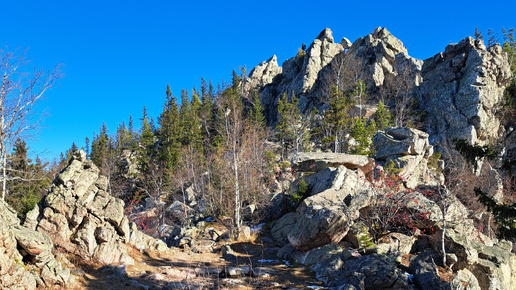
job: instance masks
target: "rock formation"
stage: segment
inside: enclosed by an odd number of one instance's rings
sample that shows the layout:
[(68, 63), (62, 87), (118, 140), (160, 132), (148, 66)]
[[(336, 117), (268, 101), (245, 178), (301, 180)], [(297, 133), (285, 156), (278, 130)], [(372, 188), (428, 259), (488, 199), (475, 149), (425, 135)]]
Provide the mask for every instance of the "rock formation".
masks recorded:
[(500, 137), (500, 122), (496, 115), (502, 102), (505, 88), (509, 83), (512, 76), (506, 55), (498, 44), (486, 49), (482, 41), (468, 37), (456, 44), (449, 44), (443, 53), (439, 53), (425, 61), (421, 72), (423, 79), (418, 91), (421, 101), (421, 107), (428, 112), (425, 132), (429, 133), (431, 144), (446, 145), (454, 139), (466, 139), (472, 144), (476, 142), (483, 144), (489, 139)]
[(60, 173), (48, 194), (27, 216), (25, 226), (51, 237), (54, 242), (71, 253), (77, 254), (85, 259), (92, 259), (104, 264), (132, 264), (133, 260), (127, 253), (127, 245), (132, 245), (140, 250), (163, 250), (167, 248), (165, 243), (148, 236), (138, 230), (136, 224), (130, 222), (124, 214), (124, 202), (120, 199), (111, 196), (108, 192), (108, 181), (106, 177), (99, 175), (99, 169), (87, 158), (83, 150), (75, 152), (68, 166)]
[(43, 288), (66, 287), (73, 286), (75, 280), (69, 269), (63, 268), (60, 262), (58, 262), (52, 252), (53, 248), (53, 244), (49, 237), (29, 228), (20, 225), (20, 221), (13, 209), (8, 206), (4, 201), (0, 200), (0, 288), (5, 289), (30, 289)]
[[(300, 100), (299, 103), (302, 111), (306, 111), (312, 105), (308, 96), (310, 93), (319, 73), (336, 55), (344, 50), (341, 44), (334, 42), (331, 30), (327, 28), (323, 30), (310, 46), (304, 51), (300, 51), (296, 56), (285, 61), (282, 66), (282, 73), (275, 76), (272, 82), (263, 88), (260, 98), (265, 109), (268, 122), (273, 124), (277, 119), (277, 103), (282, 94), (286, 93), (290, 95), (289, 100), (293, 92)], [(265, 65), (262, 63), (257, 70), (259, 71)], [(251, 83), (255, 78), (254, 73), (251, 79)]]
[(248, 79), (252, 87), (259, 89), (272, 82), (277, 75), (282, 73), (282, 68), (278, 66), (277, 61), (277, 56), (275, 55), (266, 61), (262, 62), (250, 71)]
[[(405, 185), (411, 189), (399, 188), (391, 194), (403, 194), (403, 198), (395, 202), (395, 210), (400, 210), (421, 218), (414, 224), (414, 234), (393, 231), (379, 239), (374, 246), (370, 246), (369, 230), (360, 217), (367, 216), (372, 207), (384, 206), (375, 202), (386, 191), (390, 181), (376, 178), (369, 182), (360, 169), (351, 170), (341, 165), (337, 167), (315, 166), (332, 160), (323, 154), (318, 161), (316, 156), (311, 156), (308, 164), (304, 155), (298, 156), (294, 168), (304, 164), (316, 171), (303, 176), (292, 183), (292, 194), (300, 190), (300, 183), (304, 181), (306, 198), (302, 200), (296, 210), (285, 215), (271, 225), (271, 236), (281, 248), (277, 256), (282, 259), (291, 259), (310, 268), (318, 280), (331, 287), (344, 286), (353, 289), (401, 288), (406, 289), (445, 289), (459, 286), (466, 278), (470, 286), (477, 285), (477, 289), (516, 289), (512, 283), (516, 277), (516, 256), (512, 251), (512, 243), (491, 238), (478, 231), (473, 220), (468, 218), (468, 209), (455, 197), (448, 194), (446, 188), (441, 185), (441, 176), (428, 174), (427, 159), (433, 152), (426, 133), (415, 129), (403, 128), (389, 128), (375, 136), (375, 144), (377, 155), (376, 164), (385, 164), (385, 160), (394, 160), (406, 178)], [(442, 239), (445, 243), (447, 265), (457, 274), (451, 282), (442, 282), (437, 266), (443, 264)], [(402, 257), (412, 256), (408, 271), (412, 278), (402, 272), (397, 264)], [(447, 206), (444, 212), (440, 205), (445, 197)], [(401, 162), (407, 157), (412, 161)], [(433, 233), (426, 236), (423, 231)]]
[(417, 129), (405, 128), (388, 128), (383, 132), (378, 132), (374, 138), (374, 146), (377, 153), (376, 158), (384, 168), (389, 166), (399, 170), (399, 176), (405, 180), (405, 185), (410, 188), (414, 188), (419, 185), (429, 182), (435, 182), (435, 178), (428, 171), (427, 165), (428, 159), (433, 153), (433, 148), (429, 143), (428, 134)]
[(348, 54), (358, 61), (359, 68), (362, 67), (360, 74), (369, 87), (375, 87), (383, 85), (386, 75), (396, 75), (401, 74), (407, 69), (411, 71), (414, 84), (420, 83), (420, 78), (417, 72), (421, 69), (422, 61), (409, 57), (406, 49), (401, 41), (395, 37), (385, 28), (379, 27), (370, 34), (364, 37), (358, 38), (349, 49)]
[[(327, 29), (323, 31), (306, 51), (284, 62), (280, 73), (280, 68), (276, 68), (274, 58), (257, 66), (256, 71), (250, 78), (257, 88), (261, 88), (260, 95), (267, 121), (273, 125), (277, 119), (277, 103), (282, 93), (294, 94), (300, 98), (299, 106), (302, 112), (308, 113), (315, 108), (322, 111), (328, 108), (327, 101), (332, 85), (338, 85), (344, 82), (346, 72), (353, 71), (366, 83), (369, 98), (383, 99), (388, 86), (414, 88), (411, 94), (419, 100), (421, 112), (419, 117), (425, 117), (425, 132), (429, 134), (430, 143), (435, 146), (448, 145), (454, 139), (466, 139), (472, 144), (476, 142), (483, 144), (489, 139), (501, 137), (503, 132), (497, 114), (503, 99), (503, 93), (512, 76), (505, 53), (498, 44), (487, 49), (481, 40), (475, 40), (469, 37), (456, 44), (449, 44), (444, 51), (424, 61), (410, 57), (402, 42), (391, 34), (386, 28), (377, 28), (370, 34), (358, 39), (350, 46), (346, 38), (340, 44), (334, 43), (331, 30)], [(398, 104), (391, 99), (387, 105), (393, 108)]]

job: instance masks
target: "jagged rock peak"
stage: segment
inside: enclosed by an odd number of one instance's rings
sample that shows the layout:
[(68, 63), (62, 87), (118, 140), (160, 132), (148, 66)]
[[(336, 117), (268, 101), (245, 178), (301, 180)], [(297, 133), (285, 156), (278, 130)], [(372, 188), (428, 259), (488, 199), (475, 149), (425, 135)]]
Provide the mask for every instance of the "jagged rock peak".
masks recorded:
[(318, 39), (322, 41), (326, 40), (332, 43), (334, 42), (334, 41), (331, 29), (327, 28), (325, 28), (317, 37), (316, 39)]
[(273, 124), (276, 119), (278, 101), (281, 95), (285, 92), (289, 94), (293, 93), (300, 99), (299, 104), (301, 111), (305, 112), (310, 105), (307, 95), (310, 94), (321, 70), (330, 63), (337, 54), (341, 53), (344, 49), (340, 43), (335, 43), (330, 29), (325, 28), (305, 51), (299, 51), (297, 55), (285, 61), (282, 65), (282, 73), (273, 79), (274, 81), (265, 86), (262, 91), (260, 97), (265, 109), (268, 122)]
[(445, 145), (454, 139), (465, 139), (472, 143), (483, 143), (492, 138), (497, 139), (503, 131), (496, 113), (501, 107), (505, 88), (510, 82), (512, 76), (506, 55), (498, 44), (486, 49), (482, 41), (467, 37), (458, 43), (448, 45), (445, 51), (425, 60), (421, 73), (424, 81), (420, 86), (418, 94), (421, 98), (421, 105), (428, 113), (426, 125), (426, 131), (432, 136), (430, 141), (436, 145)]
[[(419, 72), (423, 62), (413, 58), (408, 55), (407, 50), (399, 39), (395, 37), (385, 28), (378, 27), (372, 33), (357, 39), (350, 48), (348, 54), (353, 56), (363, 66), (363, 77), (369, 90), (373, 89), (384, 84), (385, 79), (387, 75), (397, 76), (406, 72), (413, 80), (416, 85), (420, 82)], [(410, 71), (404, 71), (408, 68)]]
[(403, 43), (399, 39), (395, 37), (385, 28), (377, 27), (372, 33), (360, 38), (356, 40), (351, 49), (353, 50), (355, 46), (356, 47), (360, 47), (375, 48), (374, 52), (383, 53), (390, 57), (394, 58), (396, 54), (401, 53), (407, 53), (407, 49), (403, 45)]
[(262, 62), (252, 69), (249, 75), (249, 80), (252, 86), (256, 88), (256, 87), (260, 88), (272, 82), (275, 76), (282, 73), (282, 68), (278, 66), (277, 60), (277, 56), (273, 55), (272, 57), (267, 60)]

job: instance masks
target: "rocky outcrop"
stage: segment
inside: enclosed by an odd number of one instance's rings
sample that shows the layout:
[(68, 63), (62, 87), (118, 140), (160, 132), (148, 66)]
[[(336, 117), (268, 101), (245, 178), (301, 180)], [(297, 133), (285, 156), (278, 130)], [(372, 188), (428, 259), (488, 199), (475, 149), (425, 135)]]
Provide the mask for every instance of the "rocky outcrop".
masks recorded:
[(428, 159), (433, 153), (433, 148), (429, 143), (428, 134), (419, 130), (410, 128), (386, 128), (384, 132), (378, 132), (374, 137), (374, 146), (377, 153), (375, 158), (383, 167), (398, 171), (399, 176), (405, 181), (405, 185), (409, 188), (414, 188), (418, 185), (435, 181), (433, 178), (429, 178), (430, 174), (427, 167)]
[(258, 89), (262, 88), (266, 85), (270, 84), (277, 75), (282, 73), (282, 68), (278, 66), (277, 61), (277, 56), (273, 55), (271, 58), (266, 61), (262, 62), (250, 71), (249, 75), (248, 80), (253, 88), (257, 88)]
[(357, 39), (348, 51), (349, 56), (357, 60), (357, 65), (362, 68), (362, 76), (368, 87), (376, 87), (384, 84), (384, 81), (387, 75), (401, 75), (407, 70), (407, 75), (412, 79), (412, 83), (416, 85), (420, 83), (420, 77), (418, 73), (422, 65), (422, 61), (409, 57), (406, 49), (401, 41), (395, 37), (385, 28), (379, 27), (370, 34)]
[(163, 250), (168, 248), (165, 243), (148, 236), (138, 230), (136, 224), (130, 222), (124, 214), (124, 202), (108, 193), (108, 179), (99, 175), (99, 170), (91, 161), (86, 159), (86, 155), (83, 150), (75, 152), (68, 166), (59, 174), (46, 197), (28, 215), (25, 225), (51, 238), (53, 242), (67, 251), (76, 254), (85, 259), (92, 259), (105, 264), (131, 264), (135, 262), (127, 253), (127, 245), (132, 245), (140, 250)]
[(476, 142), (483, 144), (490, 138), (498, 138), (500, 134), (500, 122), (496, 115), (502, 101), (505, 88), (511, 80), (511, 74), (506, 55), (498, 44), (486, 49), (482, 40), (478, 40), (468, 37), (456, 44), (451, 44), (446, 47), (445, 51), (425, 60), (421, 73), (424, 79), (418, 90), (422, 108), (428, 112), (426, 120), (426, 131), (431, 137), (431, 143), (438, 145), (447, 145), (455, 139), (465, 139), (472, 144)]
[(319, 152), (299, 152), (294, 155), (292, 159), (292, 167), (294, 171), (305, 172), (318, 172), (323, 169), (329, 167), (337, 167), (341, 165), (349, 169), (360, 169), (365, 174), (367, 174), (373, 170), (374, 164), (374, 159), (361, 155), (354, 155), (341, 153)]
[(4, 201), (0, 200), (0, 288), (5, 289), (27, 289), (65, 287), (69, 287), (74, 285), (75, 277), (71, 275), (70, 270), (62, 267), (61, 263), (56, 260), (52, 252), (53, 248), (53, 244), (49, 237), (26, 227), (20, 225), (20, 221), (13, 210)]
[[(288, 214), (273, 225), (271, 231), (275, 239), (281, 243), (288, 242), (297, 249), (305, 251), (332, 242), (337, 243), (341, 241), (358, 217), (358, 211), (363, 207), (367, 206), (367, 198), (363, 202), (360, 193), (367, 192), (369, 182), (356, 171), (348, 169), (343, 166), (336, 168), (327, 168), (319, 172), (306, 177), (306, 182), (309, 189), (309, 196), (301, 202), (295, 213)], [(329, 182), (318, 182), (325, 179)], [(353, 210), (349, 206), (353, 204)]]
[(345, 236), (355, 220), (354, 213), (345, 205), (344, 200), (346, 196), (342, 193), (330, 189), (323, 192), (305, 199), (297, 209), (298, 216), (296, 222), (287, 236), (289, 243), (297, 249), (305, 251), (331, 242), (338, 243)]
[(282, 73), (276, 76), (272, 83), (264, 87), (260, 95), (260, 98), (264, 107), (266, 117), (269, 123), (274, 123), (277, 119), (277, 107), (278, 101), (283, 93), (289, 94), (289, 100), (293, 92), (300, 100), (299, 105), (302, 112), (307, 111), (309, 107), (313, 107), (309, 95), (318, 77), (319, 72), (339, 53), (344, 50), (340, 43), (335, 43), (330, 29), (326, 28), (319, 35), (305, 51), (300, 51), (296, 56), (285, 61), (282, 65)]

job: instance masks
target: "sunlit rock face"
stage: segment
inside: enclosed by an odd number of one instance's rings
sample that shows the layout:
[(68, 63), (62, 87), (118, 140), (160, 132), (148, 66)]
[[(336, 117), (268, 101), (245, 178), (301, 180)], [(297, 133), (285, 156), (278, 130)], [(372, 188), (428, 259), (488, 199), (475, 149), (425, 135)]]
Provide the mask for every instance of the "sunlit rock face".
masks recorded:
[(449, 143), (454, 139), (466, 139), (472, 144), (476, 142), (482, 144), (491, 138), (496, 138), (500, 136), (500, 122), (496, 115), (501, 108), (505, 88), (510, 82), (512, 76), (506, 55), (498, 44), (486, 49), (482, 41), (469, 37), (456, 44), (451, 44), (446, 47), (445, 51), (425, 60), (422, 70), (423, 83), (419, 86), (418, 95), (421, 100), (421, 108), (428, 112), (426, 120), (426, 131), (430, 136), (431, 142), (436, 145)]

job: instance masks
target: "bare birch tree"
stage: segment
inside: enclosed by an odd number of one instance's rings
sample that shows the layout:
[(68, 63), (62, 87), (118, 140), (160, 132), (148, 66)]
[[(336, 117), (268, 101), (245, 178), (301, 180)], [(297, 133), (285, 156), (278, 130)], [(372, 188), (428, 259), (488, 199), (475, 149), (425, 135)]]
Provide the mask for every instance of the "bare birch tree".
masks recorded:
[(41, 118), (41, 114), (35, 110), (35, 105), (62, 75), (59, 64), (48, 72), (36, 68), (31, 71), (25, 71), (31, 62), (25, 56), (25, 51), (20, 51), (16, 50), (12, 52), (0, 49), (0, 68), (2, 75), (2, 81), (0, 89), (0, 162), (2, 186), (2, 200), (5, 200), (6, 190), (6, 185), (8, 177), (7, 170), (7, 159), (16, 139), (31, 134), (38, 125)]

